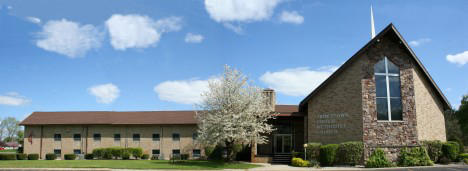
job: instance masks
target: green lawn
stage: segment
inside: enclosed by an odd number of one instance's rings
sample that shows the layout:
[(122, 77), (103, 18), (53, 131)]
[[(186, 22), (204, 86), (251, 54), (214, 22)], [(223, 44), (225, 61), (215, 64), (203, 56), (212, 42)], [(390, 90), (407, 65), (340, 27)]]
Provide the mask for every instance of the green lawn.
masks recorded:
[(17, 149), (8, 149), (4, 150), (0, 150), (0, 153), (16, 153), (17, 151)]
[(233, 169), (247, 169), (251, 168), (260, 167), (260, 165), (250, 164), (228, 164), (223, 162), (203, 161), (189, 161), (185, 163), (172, 163), (167, 160), (10, 160), (6, 161), (0, 161), (0, 168), (100, 168), (123, 169), (168, 169), (191, 170), (210, 170)]

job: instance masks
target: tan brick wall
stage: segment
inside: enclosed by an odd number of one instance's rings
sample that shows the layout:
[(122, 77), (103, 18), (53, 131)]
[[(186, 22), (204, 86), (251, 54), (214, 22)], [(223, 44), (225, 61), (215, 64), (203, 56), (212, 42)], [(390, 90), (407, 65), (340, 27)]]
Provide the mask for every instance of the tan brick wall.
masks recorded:
[[(24, 149), (26, 154), (36, 153), (38, 154), (42, 153), (40, 157), (45, 158), (46, 153), (53, 153), (55, 149), (61, 149), (62, 157), (65, 154), (73, 153), (73, 149), (79, 149), (83, 152), (88, 153), (92, 153), (92, 150), (96, 148), (115, 147), (140, 147), (143, 149), (143, 153), (152, 155), (152, 149), (159, 149), (161, 154), (163, 154), (165, 159), (169, 159), (173, 149), (180, 149), (181, 153), (187, 153), (191, 154), (193, 149), (200, 149), (203, 155), (203, 148), (199, 146), (194, 145), (192, 137), (197, 130), (197, 125), (185, 125), (145, 126), (103, 126), (99, 125), (85, 126), (80, 125), (76, 126), (58, 126), (43, 126), (42, 150), (40, 150), (41, 136), (41, 126), (25, 126), (25, 130), (26, 140)], [(180, 134), (180, 141), (172, 141), (172, 133), (176, 133)], [(74, 141), (73, 137), (74, 133), (81, 134), (82, 141)], [(101, 134), (101, 141), (94, 141), (92, 135), (96, 133)], [(152, 134), (160, 134), (160, 141), (153, 141)], [(61, 134), (61, 141), (54, 141), (54, 134)], [(121, 134), (121, 141), (114, 141), (114, 134)], [(133, 134), (140, 134), (140, 141), (133, 141)], [(28, 142), (27, 138), (33, 131), (33, 140), (32, 144)]]
[[(308, 133), (307, 142), (320, 142), (325, 144), (332, 143), (339, 143), (349, 141), (362, 141), (363, 137), (362, 134), (363, 130), (362, 117), (361, 72), (361, 66), (360, 61), (354, 61), (350, 66), (336, 77), (325, 87), (308, 102), (308, 127), (307, 125)], [(345, 117), (338, 116), (332, 114), (344, 114)], [(329, 128), (331, 127), (339, 127), (337, 128)], [(332, 118), (325, 118), (327, 117), (334, 117)]]
[(438, 96), (437, 98), (437, 92), (432, 88), (428, 79), (426, 79), (423, 72), (415, 66), (413, 70), (414, 78), (414, 82), (415, 94), (418, 135), (419, 141), (428, 140), (437, 140), (446, 141), (446, 136), (444, 115), (444, 111), (442, 102)]

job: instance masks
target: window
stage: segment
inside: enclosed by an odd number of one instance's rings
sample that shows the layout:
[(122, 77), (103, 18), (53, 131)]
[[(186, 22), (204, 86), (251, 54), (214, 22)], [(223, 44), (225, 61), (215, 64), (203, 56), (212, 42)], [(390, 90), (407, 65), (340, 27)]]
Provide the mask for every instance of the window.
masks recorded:
[(173, 141), (180, 141), (180, 134), (174, 133), (176, 134), (172, 134)]
[(375, 74), (376, 99), (377, 111), (377, 119), (383, 121), (402, 121), (402, 107), (401, 98), (400, 85), (399, 68), (389, 60), (385, 56), (385, 58), (375, 64), (374, 68)]
[(152, 152), (153, 155), (159, 155), (160, 154), (160, 150), (158, 149), (153, 149)]
[(160, 135), (158, 134), (152, 134), (153, 141), (160, 141)]
[(195, 140), (198, 138), (198, 133), (193, 133), (192, 139)]
[(121, 141), (121, 137), (120, 134), (114, 134), (114, 141)]
[(193, 149), (192, 154), (193, 157), (200, 157), (201, 153), (200, 149)]
[(74, 134), (74, 141), (81, 141), (81, 134)]
[(172, 149), (172, 154), (175, 155), (180, 155), (180, 150), (178, 149), (174, 149), (173, 151)]
[(101, 134), (93, 134), (93, 140), (96, 141), (100, 141), (101, 139)]
[(54, 141), (61, 141), (61, 134), (54, 134)]
[(54, 153), (57, 157), (61, 157), (61, 150), (59, 149), (54, 149)]
[(81, 154), (81, 150), (79, 149), (75, 149), (74, 152), (74, 154)]
[(140, 141), (140, 134), (133, 134), (133, 141)]

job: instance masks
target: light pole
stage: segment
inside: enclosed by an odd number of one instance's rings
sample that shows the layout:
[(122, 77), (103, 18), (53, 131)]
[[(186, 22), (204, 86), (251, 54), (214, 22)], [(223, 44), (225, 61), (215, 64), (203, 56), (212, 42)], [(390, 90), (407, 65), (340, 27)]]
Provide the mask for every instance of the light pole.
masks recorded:
[(306, 159), (307, 153), (307, 149), (306, 151), (307, 147), (307, 144), (305, 144), (303, 145), (305, 153), (304, 154), (304, 160), (308, 160)]

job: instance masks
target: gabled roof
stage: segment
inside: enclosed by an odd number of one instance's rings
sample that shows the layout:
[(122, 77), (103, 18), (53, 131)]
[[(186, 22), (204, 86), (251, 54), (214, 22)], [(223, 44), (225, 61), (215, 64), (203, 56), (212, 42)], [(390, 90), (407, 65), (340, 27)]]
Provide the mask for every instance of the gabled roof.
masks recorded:
[(372, 39), (362, 48), (355, 54), (350, 58), (338, 69), (330, 76), (320, 85), (314, 90), (305, 98), (301, 101), (299, 105), (300, 111), (306, 110), (307, 106), (307, 102), (314, 96), (324, 87), (328, 84), (337, 76), (350, 65), (353, 61), (364, 53), (371, 45), (375, 44), (378, 40), (384, 36), (389, 36), (403, 44), (405, 48), (404, 49), (410, 54), (409, 56), (416, 62), (418, 67), (423, 71), (425, 77), (430, 81), (431, 85), (436, 91), (438, 95), (442, 100), (444, 104), (445, 109), (450, 109), (451, 107), (450, 103), (436, 84), (425, 68), (410, 47), (403, 38), (391, 22), (387, 27), (376, 36)]
[[(170, 125), (193, 124), (197, 124), (195, 111), (191, 110), (184, 111), (124, 111), (120, 112), (112, 111), (79, 111), (57, 112), (34, 112), (19, 124), (22, 125)], [(275, 112), (280, 116), (292, 117), (297, 116), (304, 116), (304, 114), (298, 111), (298, 105), (275, 105)]]

